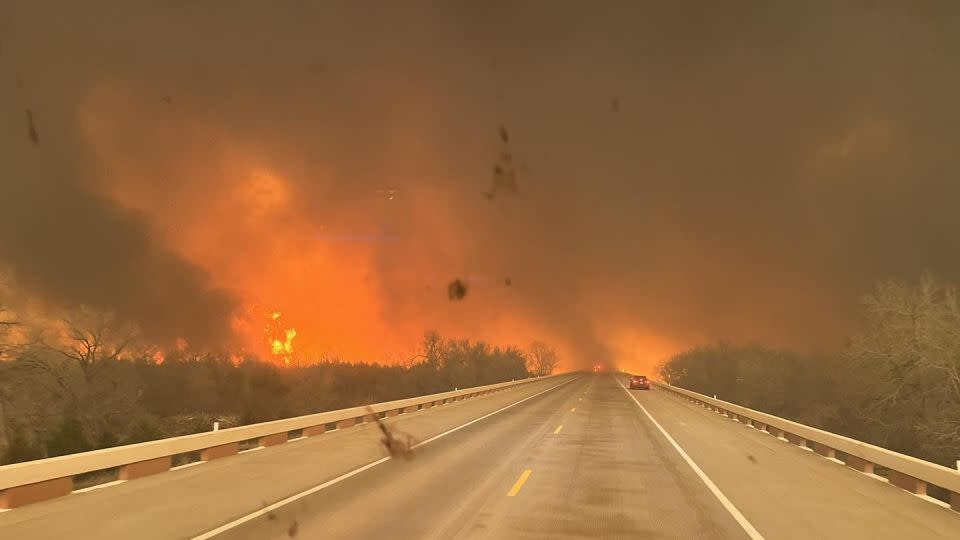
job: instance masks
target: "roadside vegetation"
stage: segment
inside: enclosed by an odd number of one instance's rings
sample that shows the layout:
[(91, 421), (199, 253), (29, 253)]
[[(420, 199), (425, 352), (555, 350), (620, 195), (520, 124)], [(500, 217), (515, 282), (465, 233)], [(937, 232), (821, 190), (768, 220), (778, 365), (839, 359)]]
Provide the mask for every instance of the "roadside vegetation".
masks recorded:
[[(487, 384), (553, 373), (557, 363), (554, 351), (542, 343), (533, 344), (529, 351), (514, 347), (497, 347), (481, 342), (444, 338), (433, 332), (425, 336), (421, 354), (402, 365), (352, 363), (332, 360), (304, 366), (279, 366), (250, 358), (236, 361), (222, 355), (168, 351), (160, 362), (155, 354), (131, 354), (122, 340), (111, 338), (117, 334), (110, 319), (99, 317), (91, 324), (70, 326), (68, 346), (52, 347), (39, 343), (4, 351), (6, 359), (0, 362), (0, 465), (211, 430), (215, 421), (223, 428)], [(4, 318), (7, 331), (15, 323)]]
[(669, 383), (718, 398), (945, 465), (953, 468), (960, 457), (960, 310), (956, 288), (927, 275), (917, 283), (889, 282), (880, 284), (862, 300), (863, 316), (859, 332), (850, 337), (844, 351), (834, 355), (810, 355), (753, 345), (720, 344), (698, 348), (677, 355), (662, 366), (660, 375)]

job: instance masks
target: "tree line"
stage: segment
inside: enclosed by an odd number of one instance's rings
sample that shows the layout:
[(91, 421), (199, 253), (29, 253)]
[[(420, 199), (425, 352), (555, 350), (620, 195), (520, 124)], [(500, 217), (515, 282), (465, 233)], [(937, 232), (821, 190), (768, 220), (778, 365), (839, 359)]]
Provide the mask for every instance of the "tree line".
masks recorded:
[(873, 292), (862, 298), (862, 320), (858, 331), (848, 339), (845, 348), (837, 354), (810, 355), (755, 345), (719, 344), (697, 348), (675, 356), (663, 365), (660, 372), (666, 382), (688, 389), (850, 437), (953, 468), (960, 457), (960, 308), (956, 288), (927, 274), (916, 283), (891, 281), (878, 284)]
[(66, 346), (51, 347), (40, 343), (6, 350), (6, 360), (0, 362), (0, 465), (211, 430), (215, 421), (223, 428), (524, 378), (552, 373), (557, 365), (556, 352), (542, 343), (534, 343), (528, 351), (515, 347), (500, 347), (477, 341), (444, 338), (436, 333), (426, 333), (421, 353), (401, 366), (329, 360), (302, 366), (279, 366), (248, 357), (238, 362), (225, 355), (168, 351), (160, 362), (155, 354), (130, 354), (125, 342), (111, 337), (112, 320), (98, 315), (84, 325), (68, 326)]

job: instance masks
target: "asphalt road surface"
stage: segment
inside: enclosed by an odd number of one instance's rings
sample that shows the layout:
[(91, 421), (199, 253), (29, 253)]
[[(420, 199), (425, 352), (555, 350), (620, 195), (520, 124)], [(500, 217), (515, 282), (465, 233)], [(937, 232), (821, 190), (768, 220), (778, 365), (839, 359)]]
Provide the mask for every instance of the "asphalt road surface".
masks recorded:
[(0, 538), (33, 539), (90, 538), (156, 539), (378, 539), (556, 539), (587, 538), (792, 539), (827, 538), (846, 539), (960, 538), (959, 514), (655, 389), (629, 392), (620, 385), (624, 378), (605, 374), (562, 377), (533, 383), (520, 388), (394, 418), (388, 423), (422, 441), (412, 460), (386, 459), (375, 426), (365, 425), (0, 513)]

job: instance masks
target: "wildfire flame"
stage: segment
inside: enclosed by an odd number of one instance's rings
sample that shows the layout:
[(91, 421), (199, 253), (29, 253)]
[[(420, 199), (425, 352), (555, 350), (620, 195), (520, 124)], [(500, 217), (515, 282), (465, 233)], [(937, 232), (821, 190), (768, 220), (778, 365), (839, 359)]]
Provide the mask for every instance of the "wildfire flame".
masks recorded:
[(282, 338), (276, 335), (279, 328), (279, 320), (281, 316), (281, 312), (276, 311), (271, 314), (271, 323), (268, 324), (267, 329), (268, 341), (271, 347), (271, 351), (274, 356), (282, 360), (285, 365), (289, 365), (291, 359), (294, 351), (293, 344), (293, 340), (297, 335), (297, 331), (293, 328), (288, 328), (283, 330)]

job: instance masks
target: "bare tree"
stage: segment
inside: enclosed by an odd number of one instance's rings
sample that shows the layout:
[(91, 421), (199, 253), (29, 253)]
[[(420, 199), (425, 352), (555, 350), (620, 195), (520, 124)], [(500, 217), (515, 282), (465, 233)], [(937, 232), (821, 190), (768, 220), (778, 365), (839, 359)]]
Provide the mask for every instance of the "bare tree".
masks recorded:
[(536, 340), (530, 347), (528, 354), (528, 363), (531, 373), (537, 376), (551, 375), (558, 365), (558, 358), (556, 352), (544, 343)]
[(432, 367), (439, 369), (442, 362), (444, 343), (443, 339), (436, 330), (425, 333), (422, 346), (424, 351), (418, 357), (423, 359)]
[(74, 363), (80, 368), (86, 378), (90, 378), (100, 363), (119, 359), (132, 345), (138, 335), (136, 327), (131, 324), (119, 322), (113, 313), (92, 309), (86, 306), (70, 312), (61, 319), (62, 329), (56, 339), (59, 343), (50, 347)]
[(9, 335), (12, 330), (20, 324), (13, 314), (0, 303), (0, 359), (4, 359), (10, 352), (13, 346), (9, 339)]
[(862, 411), (863, 419), (876, 426), (884, 438), (908, 440), (918, 437), (930, 447), (960, 448), (960, 312), (956, 289), (926, 274), (918, 285), (890, 282), (880, 284), (873, 293), (863, 300), (868, 314), (864, 330), (851, 341), (849, 356), (863, 376), (870, 397)]

